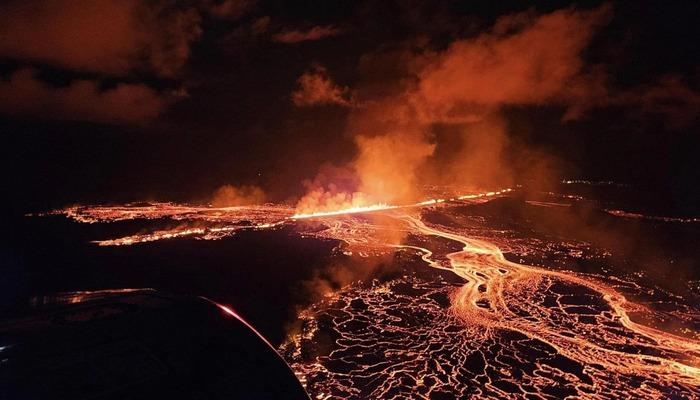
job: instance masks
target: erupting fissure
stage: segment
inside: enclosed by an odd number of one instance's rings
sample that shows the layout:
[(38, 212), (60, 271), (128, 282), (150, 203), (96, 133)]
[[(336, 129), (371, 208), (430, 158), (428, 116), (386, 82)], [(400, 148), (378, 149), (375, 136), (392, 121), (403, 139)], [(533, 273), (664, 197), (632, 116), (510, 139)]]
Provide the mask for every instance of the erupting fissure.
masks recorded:
[[(416, 203), (402, 205), (374, 204), (303, 213), (295, 212), (287, 206), (274, 204), (230, 207), (216, 207), (168, 203), (131, 204), (115, 206), (74, 206), (54, 211), (48, 214), (62, 215), (82, 223), (106, 223), (118, 221), (142, 219), (147, 220), (169, 219), (176, 221), (189, 221), (173, 228), (163, 229), (148, 233), (141, 233), (119, 238), (93, 241), (100, 246), (119, 246), (185, 237), (194, 237), (207, 240), (223, 238), (243, 229), (265, 229), (277, 227), (296, 220), (330, 217), (346, 215), (434, 205), (450, 201), (470, 200), (493, 197), (511, 192), (513, 188), (507, 188), (502, 190), (457, 196), (446, 199), (432, 199)], [(192, 226), (191, 223), (200, 224), (217, 224), (213, 226)]]
[[(281, 350), (310, 394), (317, 399), (397, 398), (402, 396), (429, 399), (439, 394), (453, 396), (560, 398), (568, 396), (589, 398), (670, 397), (697, 397), (700, 392), (700, 334), (692, 329), (663, 329), (648, 321), (677, 320), (677, 326), (700, 324), (700, 310), (692, 304), (670, 310), (631, 300), (617, 288), (623, 279), (531, 266), (507, 260), (502, 249), (512, 247), (504, 236), (493, 235), (487, 225), (462, 224), (465, 206), (509, 195), (512, 188), (497, 191), (433, 199), (406, 205), (377, 204), (330, 211), (295, 213), (291, 207), (275, 205), (221, 208), (160, 203), (112, 207), (74, 207), (58, 212), (83, 223), (101, 223), (131, 219), (175, 220), (180, 227), (96, 242), (101, 245), (123, 245), (188, 236), (209, 240), (229, 235), (241, 229), (265, 229), (287, 225), (304, 235), (343, 242), (344, 254), (365, 257), (396, 252), (419, 256), (435, 274), (408, 273), (388, 281), (357, 282), (348, 284), (301, 313), (302, 329), (290, 335)], [(541, 251), (542, 242), (533, 240), (524, 245), (520, 253)], [(439, 215), (438, 222), (424, 218), (430, 213)], [(678, 301), (669, 295), (668, 304)], [(627, 285), (642, 290), (638, 283)]]
[(513, 191), (512, 187), (500, 190), (474, 194), (464, 195), (454, 197), (445, 199), (431, 199), (412, 204), (402, 205), (376, 204), (364, 206), (358, 206), (329, 211), (322, 211), (306, 213), (295, 213), (290, 219), (300, 219), (348, 214), (362, 213), (402, 208), (409, 208), (434, 205), (448, 201), (467, 200), (493, 197)]

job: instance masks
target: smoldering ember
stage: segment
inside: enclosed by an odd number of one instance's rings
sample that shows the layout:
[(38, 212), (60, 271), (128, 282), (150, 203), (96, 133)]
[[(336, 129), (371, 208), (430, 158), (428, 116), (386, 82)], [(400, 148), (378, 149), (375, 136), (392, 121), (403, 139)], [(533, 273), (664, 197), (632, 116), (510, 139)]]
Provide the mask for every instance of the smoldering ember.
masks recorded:
[(229, 399), (700, 399), (700, 189), (700, 58), (700, 6), (692, 2), (552, 1), (489, 1), (74, 0), (11, 0), (0, 3), (0, 125), (4, 197), (0, 246), (0, 399), (224, 398)]

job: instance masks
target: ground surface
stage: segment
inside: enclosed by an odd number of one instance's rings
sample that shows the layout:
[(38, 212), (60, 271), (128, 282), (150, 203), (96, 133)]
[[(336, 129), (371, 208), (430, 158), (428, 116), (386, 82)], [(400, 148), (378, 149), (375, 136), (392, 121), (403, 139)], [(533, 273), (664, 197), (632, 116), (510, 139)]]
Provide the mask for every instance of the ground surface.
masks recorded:
[(635, 203), (625, 188), (603, 183), (593, 197), (591, 185), (569, 185), (556, 192), (525, 193), (519, 190), (485, 198), (468, 199), (413, 208), (297, 220), (288, 218), (292, 211), (280, 206), (222, 211), (186, 206), (150, 204), (129, 205), (118, 209), (75, 209), (52, 215), (19, 218), (4, 255), (3, 301), (16, 313), (26, 299), (42, 293), (124, 287), (150, 287), (171, 292), (204, 295), (235, 308), (279, 348), (314, 398), (450, 398), (472, 396), (556, 398), (572, 395), (612, 398), (645, 397), (692, 398), (700, 393), (700, 280), (695, 241), (700, 230), (696, 217), (668, 215), (657, 209)]

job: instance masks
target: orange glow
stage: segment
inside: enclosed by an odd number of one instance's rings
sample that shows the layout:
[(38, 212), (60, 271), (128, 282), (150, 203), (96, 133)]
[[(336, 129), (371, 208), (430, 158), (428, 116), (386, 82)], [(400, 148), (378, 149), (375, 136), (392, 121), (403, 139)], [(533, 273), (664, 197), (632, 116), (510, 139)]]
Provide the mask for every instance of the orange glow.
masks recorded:
[[(512, 243), (502, 236), (492, 236), (457, 224), (448, 226), (422, 220), (421, 213), (412, 210), (427, 207), (442, 207), (447, 216), (452, 205), (485, 202), (513, 192), (513, 187), (500, 190), (456, 195), (435, 191), (434, 198), (406, 204), (372, 204), (332, 210), (323, 209), (301, 213), (288, 206), (274, 205), (219, 208), (214, 207), (157, 203), (120, 206), (78, 206), (55, 212), (84, 223), (109, 222), (130, 219), (168, 219), (180, 222), (181, 227), (97, 242), (101, 245), (124, 245), (189, 236), (199, 239), (216, 239), (230, 235), (242, 229), (272, 229), (293, 223), (302, 235), (344, 241), (343, 254), (370, 261), (400, 251), (420, 256), (427, 266), (454, 274), (459, 283), (449, 287), (448, 309), (429, 326), (413, 325), (411, 329), (426, 329), (420, 337), (437, 337), (436, 342), (448, 346), (455, 344), (439, 339), (448, 332), (468, 332), (459, 338), (469, 345), (458, 344), (457, 352), (471, 346), (479, 351), (484, 343), (499, 343), (501, 332), (517, 333), (530, 343), (542, 343), (552, 354), (583, 366), (586, 381), (563, 371), (561, 375), (546, 364), (533, 361), (535, 370), (548, 373), (529, 375), (531, 385), (546, 388), (561, 379), (571, 380), (576, 391), (586, 398), (604, 398), (611, 390), (633, 397), (663, 397), (662, 387), (674, 387), (685, 392), (700, 385), (700, 334), (682, 323), (688, 320), (682, 312), (659, 311), (646, 304), (632, 301), (618, 289), (623, 280), (608, 276), (584, 274), (516, 263), (505, 258), (504, 251), (512, 252)], [(330, 388), (317, 383), (316, 375), (329, 373), (326, 365), (318, 361), (293, 365), (312, 394), (330, 393)], [(300, 354), (299, 346), (313, 339), (315, 313), (307, 310), (299, 315), (313, 328), (291, 335), (286, 345), (294, 349), (291, 354)], [(387, 287), (373, 285), (354, 289), (351, 300), (375, 297), (381, 300), (393, 292)], [(359, 366), (361, 375), (375, 369), (391, 382), (393, 363), (379, 365)], [(337, 280), (351, 286), (356, 279), (350, 270), (340, 268), (332, 273), (340, 275)], [(339, 301), (347, 287), (340, 291), (326, 290), (324, 298)], [(451, 331), (440, 325), (443, 320), (457, 324), (458, 330)], [(560, 203), (529, 201), (530, 205), (551, 207)], [(415, 312), (426, 313), (425, 299), (420, 299)], [(240, 319), (228, 306), (217, 305), (224, 313)], [(312, 230), (295, 222), (313, 218)], [(631, 385), (629, 376), (654, 384)], [(454, 367), (450, 381), (459, 382), (459, 369)], [(669, 319), (680, 321), (675, 327), (660, 323)], [(512, 377), (504, 378), (517, 387), (521, 382)], [(635, 218), (639, 216), (612, 212), (622, 217)], [(397, 329), (391, 318), (390, 325), (379, 329)], [(542, 242), (534, 241), (526, 246), (539, 246)], [(351, 314), (357, 310), (344, 310), (341, 314)], [(381, 390), (371, 397), (383, 397)], [(567, 291), (586, 295), (570, 296)], [(564, 292), (556, 292), (555, 287), (565, 288)], [(404, 296), (405, 301), (413, 301), (411, 296)], [(326, 382), (342, 382), (326, 378)], [(382, 302), (372, 307), (386, 306)]]
[[(513, 332), (523, 336), (522, 343), (542, 343), (558, 356), (582, 365), (590, 382), (571, 373), (552, 380), (548, 375), (555, 371), (545, 364), (534, 361), (533, 369), (548, 373), (528, 376), (528, 385), (541, 388), (556, 385), (556, 379), (572, 380), (579, 395), (588, 398), (607, 398), (612, 392), (635, 398), (664, 398), (664, 387), (680, 388), (683, 394), (700, 386), (700, 333), (686, 328), (667, 331), (639, 321), (645, 316), (644, 321), (665, 320), (672, 316), (684, 321), (683, 315), (666, 314), (630, 300), (614, 287), (614, 282), (587, 275), (526, 265), (507, 260), (496, 241), (473, 237), (460, 228), (429, 224), (417, 216), (404, 212), (403, 206), (384, 213), (392, 222), (349, 215), (343, 219), (326, 221), (326, 230), (312, 232), (313, 236), (344, 241), (347, 245), (346, 253), (371, 255), (400, 250), (418, 253), (428, 266), (455, 274), (462, 282), (451, 294), (449, 312), (440, 318), (449, 321), (454, 317), (466, 333), (459, 338), (470, 344), (451, 343), (439, 319), (415, 335), (432, 338), (430, 342), (461, 351), (464, 347), (477, 349), (485, 343), (499, 343), (501, 332)], [(371, 285), (342, 291), (333, 297), (333, 304), (350, 304), (336, 313), (332, 307), (329, 315), (350, 314), (350, 321), (361, 321), (381, 309), (381, 301), (388, 301), (392, 309), (397, 307), (397, 297), (381, 300), (393, 292), (387, 287)], [(333, 363), (335, 354), (353, 354), (353, 348), (368, 342), (382, 341), (380, 348), (391, 346), (414, 348), (422, 345), (363, 332), (356, 341), (341, 318), (333, 327), (345, 342), (336, 345), (328, 356)], [(352, 390), (352, 386), (345, 387), (340, 376), (331, 374), (323, 361), (293, 364), (296, 370), (303, 371), (306, 382), (313, 382), (320, 377), (323, 382), (310, 386), (310, 393), (327, 393), (332, 390)], [(375, 365), (354, 364), (347, 368), (357, 368), (356, 374), (366, 379), (388, 379), (387, 388), (401, 383), (392, 375), (412, 375), (406, 364), (398, 367), (382, 362)], [(316, 314), (313, 308), (300, 313), (300, 317), (308, 322), (308, 330), (292, 335), (283, 348), (299, 354), (304, 343), (312, 342), (319, 325), (315, 322)], [(398, 230), (407, 231), (422, 244), (399, 244), (382, 240), (381, 230)], [(413, 379), (423, 378), (433, 384), (427, 390), (438, 389), (440, 378), (417, 361), (421, 374)], [(557, 285), (577, 293), (587, 293), (575, 302), (551, 289)], [(434, 238), (460, 244), (461, 250), (447, 252), (429, 239)], [(373, 305), (372, 310), (358, 316), (351, 304), (355, 301)], [(447, 382), (463, 382), (459, 367), (451, 365), (444, 371), (452, 371)], [(379, 316), (374, 323), (378, 333), (385, 329), (400, 329), (395, 320), (389, 319), (386, 325), (381, 325)], [(461, 196), (469, 200), (496, 196), (501, 191)], [(523, 381), (503, 373), (506, 380), (516, 387), (523, 385)], [(422, 316), (427, 299), (421, 299), (414, 311)], [(382, 398), (384, 385), (379, 385), (370, 397)], [(431, 366), (431, 355), (414, 354)], [(542, 300), (552, 296), (560, 298), (550, 305)], [(642, 381), (639, 385), (629, 384), (630, 375)], [(398, 279), (402, 286), (410, 283), (410, 276)], [(411, 315), (410, 302), (400, 315)], [(486, 358), (486, 366), (493, 366), (492, 359)], [(352, 356), (348, 355), (343, 361), (352, 363)], [(454, 354), (457, 361), (467, 354)], [(438, 201), (430, 200), (419, 204), (434, 204)], [(493, 388), (505, 398), (509, 394)], [(397, 357), (401, 358), (402, 350), (396, 350)], [(349, 298), (338, 298), (348, 292)], [(412, 329), (423, 329), (412, 325)]]
[(443, 199), (444, 198), (430, 199), (412, 204), (400, 205), (378, 204), (363, 206), (348, 207), (330, 211), (315, 211), (304, 213), (295, 213), (290, 219), (302, 219), (318, 217), (336, 216), (338, 215), (362, 213), (395, 209), (400, 208), (410, 208), (435, 205), (447, 202), (452, 202), (462, 200), (468, 200), (488, 198), (508, 193), (515, 189), (510, 188), (500, 190), (482, 193), (472, 194)]
[(321, 211), (306, 213), (301, 213), (295, 214), (290, 218), (295, 219), (301, 219), (317, 217), (336, 216), (338, 215), (349, 214), (371, 212), (376, 211), (394, 209), (399, 207), (395, 206), (386, 204), (376, 204), (374, 205), (362, 206), (343, 208), (337, 210), (331, 211)]
[[(317, 203), (318, 209), (309, 208), (312, 204), (306, 203), (306, 212), (294, 211), (290, 208), (282, 205), (264, 205), (225, 207), (217, 207), (168, 203), (131, 204), (114, 206), (74, 206), (48, 213), (55, 215), (63, 215), (78, 222), (91, 224), (140, 219), (148, 220), (167, 219), (183, 222), (180, 226), (146, 233), (140, 233), (113, 239), (95, 240), (94, 243), (100, 246), (122, 246), (188, 237), (206, 240), (214, 240), (233, 235), (238, 231), (246, 229), (274, 229), (291, 221), (318, 218), (339, 217), (345, 215), (359, 214), (438, 205), (448, 202), (486, 199), (505, 194), (515, 190), (510, 187), (502, 190), (443, 198), (435, 198), (415, 203), (399, 205), (385, 204), (350, 205), (337, 199), (355, 198), (357, 204), (362, 202), (356, 199), (364, 199), (368, 197), (357, 193), (353, 195), (342, 193), (335, 195), (334, 200), (324, 204)], [(198, 224), (217, 224), (221, 226), (191, 226), (191, 222)], [(184, 221), (192, 221), (185, 225)]]
[(30, 299), (30, 303), (34, 306), (49, 304), (74, 304), (114, 295), (124, 294), (154, 290), (149, 288), (122, 288), (120, 289), (108, 289), (92, 291), (78, 291), (59, 293), (48, 296), (44, 296), (34, 297)]

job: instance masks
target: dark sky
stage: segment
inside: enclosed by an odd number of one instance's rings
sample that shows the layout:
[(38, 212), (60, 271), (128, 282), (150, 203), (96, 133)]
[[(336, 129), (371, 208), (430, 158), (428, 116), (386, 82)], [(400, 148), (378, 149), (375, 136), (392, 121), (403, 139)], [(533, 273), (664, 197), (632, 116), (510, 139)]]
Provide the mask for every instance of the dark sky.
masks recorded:
[[(303, 179), (312, 179), (331, 164), (358, 171), (360, 185), (371, 186), (365, 175), (377, 154), (362, 155), (386, 142), (357, 137), (384, 138), (407, 148), (430, 150), (396, 162), (414, 163), (412, 184), (422, 176), (469, 176), (475, 185), (529, 180), (532, 165), (552, 159), (558, 176), (629, 182), (670, 198), (673, 206), (688, 213), (698, 202), (698, 114), (700, 106), (699, 30), (700, 6), (696, 2), (426, 1), (305, 1), (21, 0), (0, 4), (0, 127), (4, 192), (14, 212), (36, 211), (76, 202), (116, 202), (142, 200), (207, 201), (216, 188), (224, 184), (261, 186), (271, 200), (289, 200), (304, 193)], [(485, 182), (471, 172), (482, 163), (493, 165)], [(485, 148), (500, 147), (496, 162)], [(459, 165), (471, 165), (473, 170), (461, 171)]]

